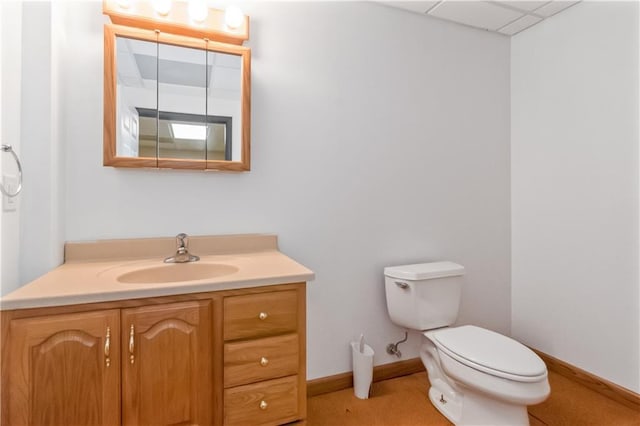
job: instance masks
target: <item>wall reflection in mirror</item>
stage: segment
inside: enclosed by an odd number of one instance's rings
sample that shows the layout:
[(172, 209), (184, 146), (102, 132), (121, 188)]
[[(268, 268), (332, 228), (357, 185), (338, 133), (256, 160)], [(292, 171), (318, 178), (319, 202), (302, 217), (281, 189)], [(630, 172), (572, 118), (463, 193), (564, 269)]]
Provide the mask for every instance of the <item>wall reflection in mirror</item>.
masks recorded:
[(117, 35), (115, 44), (117, 71), (116, 100), (116, 156), (134, 158), (163, 158), (187, 160), (224, 161), (242, 161), (242, 56), (226, 53), (136, 39)]

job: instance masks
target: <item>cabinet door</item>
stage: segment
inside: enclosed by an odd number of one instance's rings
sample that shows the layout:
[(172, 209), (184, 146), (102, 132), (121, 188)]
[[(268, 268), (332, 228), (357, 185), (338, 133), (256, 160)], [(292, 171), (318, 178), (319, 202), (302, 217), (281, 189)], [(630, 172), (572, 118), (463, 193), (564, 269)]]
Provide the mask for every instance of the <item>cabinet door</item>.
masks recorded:
[(94, 312), (59, 315), (12, 320), (10, 324), (10, 348), (8, 352), (8, 363), (9, 388), (2, 396), (8, 398), (8, 425), (112, 425), (120, 423), (120, 383), (119, 310), (107, 310)]
[(212, 425), (212, 367), (213, 363), (212, 314), (212, 302), (207, 300), (132, 308), (122, 311), (123, 377), (123, 425), (149, 424), (160, 425)]

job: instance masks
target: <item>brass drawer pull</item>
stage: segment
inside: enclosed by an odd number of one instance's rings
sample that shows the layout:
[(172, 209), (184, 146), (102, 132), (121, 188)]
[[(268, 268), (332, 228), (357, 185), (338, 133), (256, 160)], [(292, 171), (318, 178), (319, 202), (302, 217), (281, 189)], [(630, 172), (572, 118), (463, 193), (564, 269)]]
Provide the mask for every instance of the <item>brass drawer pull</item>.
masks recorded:
[(131, 324), (130, 329), (129, 343), (130, 363), (134, 365), (135, 359), (134, 353), (135, 347), (135, 340), (134, 342), (135, 336), (135, 331), (134, 326), (135, 325)]
[(266, 410), (268, 406), (267, 402), (263, 400), (261, 401), (259, 406), (261, 410)]
[(266, 357), (261, 357), (260, 361), (260, 365), (263, 366), (263, 367), (268, 365), (269, 361)]
[(107, 327), (105, 340), (104, 351), (106, 368), (110, 366), (110, 337), (111, 339), (110, 331), (110, 327)]
[(259, 316), (258, 316), (260, 320), (264, 320), (267, 319), (268, 315), (266, 312), (260, 312)]

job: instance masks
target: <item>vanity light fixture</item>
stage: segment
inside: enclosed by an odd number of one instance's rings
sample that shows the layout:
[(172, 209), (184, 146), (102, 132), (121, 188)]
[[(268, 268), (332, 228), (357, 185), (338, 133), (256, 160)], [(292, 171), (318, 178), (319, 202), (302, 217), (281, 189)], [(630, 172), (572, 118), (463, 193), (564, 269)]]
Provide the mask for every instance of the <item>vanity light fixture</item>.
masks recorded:
[(244, 18), (245, 18), (244, 14), (239, 6), (233, 4), (228, 6), (225, 10), (225, 23), (227, 27), (234, 30), (240, 27), (244, 22)]
[(154, 0), (153, 3), (154, 10), (160, 15), (163, 16), (167, 16), (171, 10), (171, 0)]
[(117, 3), (119, 7), (123, 9), (127, 9), (130, 7), (131, 3), (131, 1), (129, 0), (117, 0)]
[(229, 6), (226, 11), (208, 7), (208, 0), (189, 0), (185, 1), (159, 0), (103, 0), (103, 12), (110, 17), (112, 24), (158, 31), (164, 33), (210, 40), (210, 41), (238, 45), (242, 45), (249, 37), (249, 19), (236, 4)]
[(205, 0), (189, 0), (188, 7), (188, 12), (191, 19), (195, 22), (199, 24), (205, 21), (208, 15), (208, 8)]
[(178, 139), (199, 140), (206, 140), (207, 126), (203, 125), (186, 124), (176, 123), (170, 123), (174, 138)]

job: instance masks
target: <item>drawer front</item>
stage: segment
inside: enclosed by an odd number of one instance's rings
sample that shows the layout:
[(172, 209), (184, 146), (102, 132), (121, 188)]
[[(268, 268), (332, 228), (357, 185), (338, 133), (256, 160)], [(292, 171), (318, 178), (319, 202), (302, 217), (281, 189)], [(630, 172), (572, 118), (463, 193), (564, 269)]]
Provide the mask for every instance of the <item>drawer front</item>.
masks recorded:
[(224, 390), (224, 422), (225, 426), (240, 425), (276, 425), (293, 421), (299, 418), (297, 375), (228, 389)]
[(297, 328), (298, 306), (297, 291), (292, 290), (227, 297), (224, 300), (224, 340), (232, 340), (268, 336), (290, 332), (295, 332)]
[(297, 374), (298, 370), (299, 358), (299, 341), (297, 333), (287, 335), (263, 338), (254, 340), (228, 343), (224, 344), (224, 388)]

